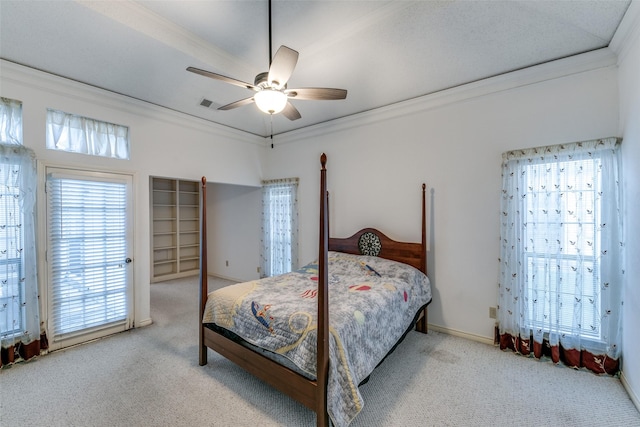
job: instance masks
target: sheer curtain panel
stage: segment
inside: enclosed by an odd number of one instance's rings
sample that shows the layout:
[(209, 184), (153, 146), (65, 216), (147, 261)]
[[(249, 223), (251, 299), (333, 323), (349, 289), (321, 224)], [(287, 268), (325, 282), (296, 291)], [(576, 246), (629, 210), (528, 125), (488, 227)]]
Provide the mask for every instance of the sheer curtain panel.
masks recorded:
[(609, 138), (582, 142), (505, 152), (502, 163), (501, 240), (498, 315), (500, 334), (500, 347), (538, 358), (545, 356), (572, 367), (583, 367), (598, 373), (616, 374), (619, 369), (621, 325), (624, 241), (621, 216), (622, 204), (619, 180), (620, 160), (619, 139)]
[(22, 103), (19, 101), (7, 98), (0, 98), (0, 143), (7, 144), (22, 145)]
[(297, 196), (298, 178), (285, 179), (268, 181), (263, 181), (262, 194), (262, 229), (261, 262), (262, 276), (267, 277), (292, 271), (298, 265), (298, 217)]
[(128, 127), (79, 116), (48, 108), (46, 124), (46, 147), (50, 149), (120, 159), (129, 159), (129, 132)]
[(10, 364), (21, 359), (27, 360), (39, 354), (47, 345), (46, 333), (41, 329), (38, 287), (36, 271), (35, 218), (36, 184), (37, 180), (35, 155), (33, 151), (21, 145), (22, 141), (21, 102), (1, 98), (0, 106), (1, 141), (0, 142), (0, 339), (1, 343), (0, 366)]

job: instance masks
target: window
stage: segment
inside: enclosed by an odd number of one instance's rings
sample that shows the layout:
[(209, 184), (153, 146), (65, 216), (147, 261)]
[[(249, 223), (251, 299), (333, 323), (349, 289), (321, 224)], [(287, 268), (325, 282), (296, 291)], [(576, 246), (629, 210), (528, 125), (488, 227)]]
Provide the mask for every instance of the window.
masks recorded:
[(22, 145), (22, 103), (19, 101), (7, 98), (0, 98), (0, 143), (10, 145)]
[(262, 262), (262, 275), (266, 277), (285, 273), (297, 268), (298, 261), (297, 256), (298, 249), (297, 236), (298, 232), (297, 227), (298, 216), (297, 207), (297, 194), (298, 178), (287, 179), (263, 182), (262, 223), (262, 248), (261, 252)]
[[(22, 102), (0, 97), (0, 341), (3, 350), (0, 361), (0, 365), (12, 363), (22, 357), (26, 358), (40, 354), (41, 337), (44, 333), (40, 326), (35, 237), (36, 164), (34, 151), (22, 145)], [(18, 351), (28, 347), (30, 351)]]
[(121, 159), (130, 159), (129, 134), (128, 127), (79, 116), (48, 108), (46, 124), (46, 145), (48, 149)]
[(501, 267), (499, 289), (499, 319), (501, 334), (527, 343), (532, 336), (534, 343), (546, 343), (551, 347), (559, 345), (565, 349), (586, 350), (594, 354), (605, 354), (617, 360), (619, 348), (622, 301), (623, 249), (621, 211), (621, 192), (619, 184), (620, 143), (615, 137), (599, 140), (507, 152), (503, 154), (503, 181), (501, 211)]
[(19, 183), (9, 179), (13, 173), (20, 174), (20, 165), (2, 162), (0, 166), (0, 173), (6, 169), (7, 173), (3, 177), (4, 185), (0, 185), (0, 280), (0, 338), (22, 334), (24, 329), (25, 315), (23, 308), (25, 291), (23, 282), (25, 275), (23, 258), (24, 236), (22, 225), (25, 220), (19, 199), (20, 195)]
[[(527, 286), (526, 297), (532, 302), (525, 314), (526, 326), (532, 329), (545, 327), (546, 319), (555, 319), (559, 332), (570, 333), (575, 327), (578, 334), (589, 338), (601, 340), (601, 328), (599, 320), (598, 274), (601, 257), (595, 256), (600, 253), (603, 229), (599, 226), (601, 215), (601, 198), (595, 197), (602, 191), (601, 160), (591, 157), (575, 161), (545, 162), (524, 165), (522, 171), (525, 182), (524, 200), (525, 216), (522, 239), (526, 242), (523, 253)], [(583, 298), (594, 303), (583, 304), (578, 312), (563, 307), (573, 307), (574, 300)], [(541, 306), (537, 304), (539, 296), (547, 303)]]

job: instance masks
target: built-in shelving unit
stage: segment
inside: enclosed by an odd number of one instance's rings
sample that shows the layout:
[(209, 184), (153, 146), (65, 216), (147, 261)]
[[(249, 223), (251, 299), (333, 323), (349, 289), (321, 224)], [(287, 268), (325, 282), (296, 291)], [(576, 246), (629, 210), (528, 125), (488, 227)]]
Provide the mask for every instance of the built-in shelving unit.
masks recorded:
[(151, 280), (155, 282), (193, 275), (197, 275), (199, 271), (199, 217), (200, 213), (199, 204), (200, 198), (198, 181), (181, 180), (172, 178), (150, 177), (151, 208)]

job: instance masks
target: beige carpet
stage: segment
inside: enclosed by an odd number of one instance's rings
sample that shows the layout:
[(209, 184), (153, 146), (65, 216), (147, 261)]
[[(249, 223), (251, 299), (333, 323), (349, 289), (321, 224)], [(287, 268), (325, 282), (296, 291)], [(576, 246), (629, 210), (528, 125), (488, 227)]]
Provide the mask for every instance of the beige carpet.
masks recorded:
[[(151, 298), (153, 325), (115, 335), (101, 340), (58, 352), (0, 371), (0, 426), (313, 426), (316, 420), (313, 413), (210, 351), (208, 365), (200, 368), (197, 361), (197, 278), (151, 285)], [(412, 331), (401, 345), (373, 374), (370, 382), (361, 387), (366, 406), (350, 426), (640, 426), (640, 416), (618, 380), (528, 359), (500, 351), (494, 347), (435, 332), (424, 335)], [(225, 281), (215, 281), (219, 287)]]

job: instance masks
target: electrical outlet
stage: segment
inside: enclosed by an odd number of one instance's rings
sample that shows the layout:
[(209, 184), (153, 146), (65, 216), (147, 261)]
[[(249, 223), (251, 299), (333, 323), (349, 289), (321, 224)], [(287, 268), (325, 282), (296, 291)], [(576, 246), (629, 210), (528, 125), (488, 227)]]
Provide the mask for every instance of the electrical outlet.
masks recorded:
[(229, 265), (229, 261), (227, 260), (225, 262), (227, 268)]
[(489, 307), (489, 317), (493, 319), (497, 319), (497, 307)]
[(260, 268), (258, 265), (257, 269), (257, 273), (260, 273)]

